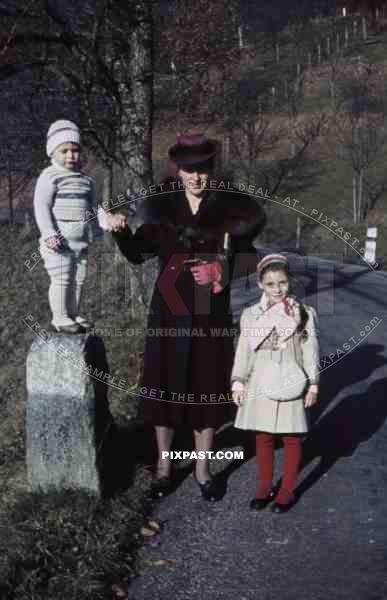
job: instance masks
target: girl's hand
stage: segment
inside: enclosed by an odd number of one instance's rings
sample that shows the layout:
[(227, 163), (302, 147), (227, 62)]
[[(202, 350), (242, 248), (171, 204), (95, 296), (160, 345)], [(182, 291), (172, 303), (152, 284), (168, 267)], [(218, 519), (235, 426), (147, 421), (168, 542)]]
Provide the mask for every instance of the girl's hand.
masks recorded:
[(48, 249), (56, 250), (59, 249), (62, 245), (62, 240), (60, 236), (56, 234), (56, 235), (51, 236), (45, 240), (45, 243)]
[(245, 395), (245, 386), (242, 382), (235, 381), (232, 386), (232, 397), (233, 401), (237, 406), (241, 406), (243, 402)]
[(305, 408), (309, 408), (310, 407), (317, 403), (318, 397), (318, 388), (313, 387), (309, 388), (304, 399), (304, 404)]

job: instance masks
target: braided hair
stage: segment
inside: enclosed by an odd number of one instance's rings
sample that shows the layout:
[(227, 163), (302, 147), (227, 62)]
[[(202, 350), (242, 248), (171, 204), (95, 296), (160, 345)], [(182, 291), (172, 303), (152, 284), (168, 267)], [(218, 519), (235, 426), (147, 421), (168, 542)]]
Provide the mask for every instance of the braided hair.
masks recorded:
[(300, 322), (297, 328), (296, 332), (301, 335), (301, 341), (304, 342), (308, 339), (308, 333), (306, 330), (306, 326), (309, 320), (309, 316), (304, 304), (300, 302), (299, 306), (300, 310)]

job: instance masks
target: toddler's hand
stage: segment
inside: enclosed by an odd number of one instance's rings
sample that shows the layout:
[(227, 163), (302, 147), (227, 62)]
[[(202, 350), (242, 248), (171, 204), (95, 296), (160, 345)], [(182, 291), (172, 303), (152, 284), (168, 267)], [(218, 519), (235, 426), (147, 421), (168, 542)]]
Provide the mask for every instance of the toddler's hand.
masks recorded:
[(245, 395), (245, 386), (242, 382), (235, 381), (232, 385), (232, 398), (234, 403), (238, 406), (240, 406), (243, 402)]
[(59, 235), (55, 234), (56, 235), (51, 236), (45, 240), (45, 243), (48, 249), (56, 250), (63, 246), (63, 241), (61, 237)]

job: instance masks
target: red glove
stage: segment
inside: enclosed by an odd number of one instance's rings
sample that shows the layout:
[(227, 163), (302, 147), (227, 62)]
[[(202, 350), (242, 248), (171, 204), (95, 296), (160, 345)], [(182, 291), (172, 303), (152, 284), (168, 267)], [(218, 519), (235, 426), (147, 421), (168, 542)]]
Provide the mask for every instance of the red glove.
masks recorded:
[(221, 282), (223, 271), (222, 265), (219, 261), (215, 261), (210, 263), (202, 262), (197, 265), (193, 266), (190, 270), (193, 275), (194, 279), (199, 285), (203, 285), (212, 284), (211, 290), (213, 294), (217, 294), (221, 292), (223, 288)]

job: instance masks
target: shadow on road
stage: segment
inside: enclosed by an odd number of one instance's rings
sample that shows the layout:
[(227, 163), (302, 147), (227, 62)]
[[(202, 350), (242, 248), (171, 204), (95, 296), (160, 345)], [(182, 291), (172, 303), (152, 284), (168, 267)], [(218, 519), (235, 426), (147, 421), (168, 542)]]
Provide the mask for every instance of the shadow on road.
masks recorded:
[(349, 395), (342, 399), (339, 404), (326, 414), (312, 430), (303, 445), (303, 456), (301, 470), (308, 466), (314, 459), (319, 458), (318, 464), (305, 478), (299, 485), (296, 491), (297, 498), (301, 496), (320, 479), (323, 475), (329, 471), (340, 458), (352, 456), (360, 444), (370, 439), (383, 425), (387, 417), (387, 401), (386, 390), (387, 378), (373, 382), (365, 394)]
[(383, 355), (384, 350), (384, 346), (380, 344), (370, 344), (357, 347), (339, 359), (334, 358), (331, 360), (326, 357), (322, 357), (320, 361), (320, 392), (318, 404), (309, 411), (310, 425), (313, 425), (341, 391), (350, 386), (365, 380), (377, 369), (384, 365), (387, 361)]

